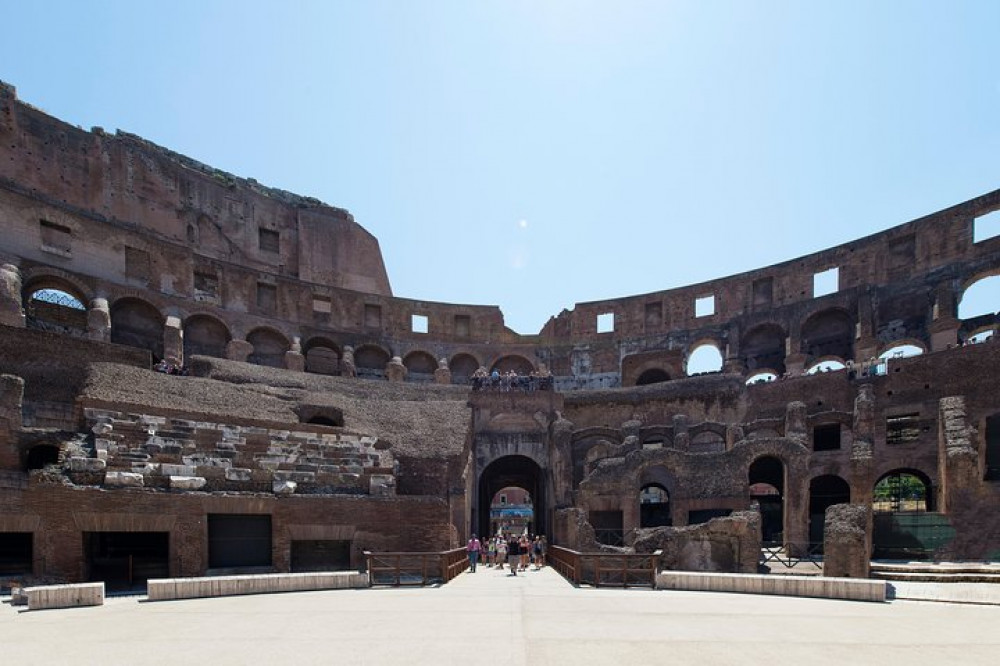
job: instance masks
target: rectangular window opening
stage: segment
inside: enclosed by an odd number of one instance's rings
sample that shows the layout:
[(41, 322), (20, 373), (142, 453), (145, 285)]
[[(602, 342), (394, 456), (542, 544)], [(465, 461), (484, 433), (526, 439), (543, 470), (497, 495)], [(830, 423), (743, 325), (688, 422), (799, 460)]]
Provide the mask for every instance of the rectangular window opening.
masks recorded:
[(614, 331), (615, 327), (615, 318), (614, 313), (605, 313), (597, 315), (597, 333), (609, 333)]
[(841, 447), (841, 431), (840, 424), (823, 424), (815, 427), (813, 431), (813, 450), (817, 452), (839, 450)]
[(813, 297), (818, 297), (838, 292), (839, 290), (839, 267), (833, 267), (833, 268), (814, 274), (813, 279)]
[(886, 443), (890, 445), (907, 443), (919, 440), (921, 430), (919, 418), (919, 413), (904, 414), (891, 416), (886, 416)]
[(709, 295), (701, 297), (695, 299), (695, 317), (701, 317), (710, 316), (715, 314), (715, 295)]
[(417, 333), (428, 333), (428, 318), (426, 315), (414, 314), (411, 317), (411, 331)]
[(278, 231), (260, 228), (259, 231), (259, 247), (262, 252), (279, 253), (280, 247), (280, 237)]
[(975, 218), (973, 221), (973, 243), (979, 243), (995, 237), (1000, 236), (1000, 210)]
[(258, 283), (257, 288), (257, 295), (256, 300), (258, 309), (262, 312), (267, 313), (274, 313), (277, 308), (277, 289), (276, 285), (262, 283)]
[(141, 280), (148, 280), (150, 276), (150, 258), (149, 253), (143, 250), (129, 247), (125, 247), (125, 273), (127, 277), (134, 278)]
[(381, 308), (379, 305), (365, 304), (364, 309), (364, 323), (365, 327), (374, 328), (381, 328)]
[(332, 310), (332, 302), (329, 297), (321, 296), (313, 296), (313, 313), (331, 314)]
[(654, 302), (645, 304), (645, 322), (647, 326), (655, 328), (661, 326), (663, 322), (662, 309), (662, 302)]
[(455, 315), (454, 319), (455, 333), (456, 337), (469, 337), (471, 334), (471, 317), (467, 315)]
[(43, 249), (66, 255), (71, 252), (71, 228), (51, 222), (47, 220), (40, 220), (40, 226), (41, 242)]
[(773, 278), (769, 277), (760, 279), (753, 281), (752, 290), (753, 305), (757, 307), (766, 307), (772, 305), (773, 295)]

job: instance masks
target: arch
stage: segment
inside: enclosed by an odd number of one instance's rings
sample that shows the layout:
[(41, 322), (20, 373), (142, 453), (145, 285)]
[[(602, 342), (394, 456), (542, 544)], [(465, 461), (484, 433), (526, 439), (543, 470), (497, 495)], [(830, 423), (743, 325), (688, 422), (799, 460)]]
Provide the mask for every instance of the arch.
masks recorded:
[(75, 286), (64, 280), (49, 275), (34, 279), (22, 292), (22, 298), (26, 327), (79, 337), (86, 337), (88, 329), (87, 311), (82, 293)]
[(825, 512), (830, 506), (850, 502), (850, 486), (844, 479), (836, 475), (821, 475), (810, 480), (809, 499), (809, 538), (810, 544), (818, 544), (822, 546), (824, 534), (825, 518)]
[(534, 365), (527, 359), (523, 356), (514, 354), (501, 357), (491, 365), (491, 371), (496, 371), (503, 373), (513, 370), (517, 375), (530, 375), (535, 369)]
[(745, 383), (747, 386), (772, 382), (778, 379), (778, 374), (774, 371), (770, 369), (764, 369), (756, 372), (748, 377)]
[(435, 372), (438, 366), (437, 360), (429, 353), (425, 351), (419, 350), (408, 353), (403, 359), (403, 364), (407, 369), (407, 381), (433, 381)]
[(919, 355), (923, 354), (927, 352), (927, 347), (922, 341), (908, 338), (895, 341), (884, 346), (878, 355), (878, 359), (900, 358)]
[(929, 476), (918, 469), (906, 468), (900, 468), (891, 470), (881, 475), (875, 484), (873, 495), (873, 507), (875, 511), (886, 511), (895, 513), (904, 512), (926, 512), (934, 510), (934, 499), (932, 483)]
[(641, 487), (639, 493), (640, 517), (639, 528), (648, 528), (672, 525), (672, 518), (669, 491), (662, 483), (647, 483)]
[(853, 349), (855, 329), (853, 318), (844, 310), (839, 308), (830, 308), (812, 314), (803, 324), (801, 330), (801, 351), (814, 359), (835, 357), (844, 360), (853, 358)]
[(260, 327), (251, 331), (247, 336), (247, 341), (253, 346), (253, 351), (248, 357), (248, 362), (257, 365), (280, 368), (285, 368), (285, 354), (290, 348), (290, 344), (287, 338), (281, 333), (274, 329), (266, 327)]
[(213, 316), (205, 314), (196, 314), (185, 319), (183, 327), (183, 344), (185, 361), (193, 355), (199, 355), (220, 358), (226, 358), (226, 348), (232, 337), (227, 326), (220, 320)]
[(615, 446), (612, 442), (603, 439), (598, 441), (587, 449), (584, 458), (584, 475), (590, 474), (603, 459), (609, 457)]
[(453, 356), (449, 362), (449, 368), (451, 372), (451, 381), (455, 384), (468, 384), (474, 374), (481, 364), (472, 354), (466, 353), (458, 353)]
[(982, 316), (995, 315), (1000, 309), (1000, 276), (995, 271), (974, 277), (963, 289), (958, 300), (957, 315), (960, 320), (967, 320)]
[(125, 297), (115, 301), (110, 310), (111, 328), (111, 342), (148, 350), (155, 360), (163, 359), (164, 317), (158, 309), (148, 302), (135, 297)]
[(387, 365), (391, 358), (391, 354), (386, 350), (374, 344), (367, 344), (359, 347), (354, 353), (355, 365), (358, 376), (372, 378), (384, 378)]
[(496, 535), (502, 531), (505, 534), (521, 534), (532, 527), (534, 515), (534, 503), (530, 492), (520, 486), (512, 485), (500, 489), (491, 497), (489, 506), (490, 518), (490, 530), (480, 536)]
[(42, 469), (49, 465), (55, 465), (59, 463), (60, 451), (59, 447), (51, 444), (37, 444), (29, 449), (25, 458), (25, 470), (28, 471)]
[(967, 344), (977, 344), (988, 341), (996, 335), (997, 331), (997, 325), (986, 325), (977, 327), (971, 330), (964, 338)]
[(784, 505), (785, 465), (779, 458), (765, 454), (753, 460), (748, 468), (747, 479), (750, 502), (756, 502), (760, 509), (762, 542), (766, 544), (777, 544), (783, 542), (784, 528)]
[(773, 323), (764, 323), (751, 328), (742, 338), (740, 343), (744, 364), (748, 372), (760, 371), (766, 369), (778, 375), (784, 374), (785, 370), (786, 342), (787, 335), (785, 331), (780, 325)]
[(305, 366), (306, 372), (327, 375), (340, 375), (341, 352), (337, 344), (325, 337), (313, 337), (308, 340), (304, 346)]
[(722, 354), (717, 344), (711, 341), (697, 343), (688, 355), (685, 365), (685, 370), (688, 376), (692, 376), (698, 374), (712, 373), (721, 371), (723, 367), (723, 359)]
[(650, 368), (643, 371), (636, 380), (636, 385), (638, 386), (647, 385), (669, 381), (671, 378), (667, 371), (661, 368)]
[(524, 489), (532, 499), (532, 516), (528, 526), (529, 533), (546, 534), (546, 498), (545, 475), (541, 467), (531, 458), (521, 455), (508, 455), (496, 459), (484, 468), (479, 476), (477, 497), (478, 501), (471, 518), (472, 531), (482, 535), (490, 533), (492, 517), (490, 509), (493, 497), (502, 489), (512, 487)]
[(826, 372), (834, 372), (844, 370), (848, 367), (841, 358), (835, 357), (825, 357), (827, 358), (818, 359), (806, 369), (805, 374), (809, 375)]

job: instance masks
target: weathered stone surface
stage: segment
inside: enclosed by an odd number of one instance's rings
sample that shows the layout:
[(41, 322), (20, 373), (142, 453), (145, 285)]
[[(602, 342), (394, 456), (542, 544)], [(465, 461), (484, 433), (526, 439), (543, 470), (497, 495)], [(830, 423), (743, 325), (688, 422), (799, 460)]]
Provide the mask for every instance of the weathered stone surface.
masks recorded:
[(129, 487), (144, 487), (144, 479), (143, 475), (139, 473), (118, 471), (110, 471), (105, 474), (104, 481), (104, 485), (108, 486)]
[(103, 471), (107, 466), (105, 461), (97, 458), (93, 458), (74, 456), (69, 459), (68, 463), (70, 471), (77, 472), (96, 472)]
[(248, 482), (252, 480), (252, 470), (245, 468), (238, 468), (230, 467), (225, 469), (225, 479), (229, 481), (233, 481)]
[(276, 478), (273, 482), (272, 487), (274, 494), (281, 495), (290, 495), (295, 493), (298, 484), (294, 481), (288, 480), (278, 480)]
[(823, 575), (833, 577), (860, 578), (868, 578), (870, 573), (870, 558), (872, 542), (872, 512), (870, 506), (857, 504), (838, 504), (828, 508), (825, 515), (823, 552), (824, 556)]
[(757, 571), (760, 554), (760, 514), (754, 511), (733, 512), (729, 517), (714, 518), (703, 524), (683, 527), (662, 527), (636, 530), (632, 544), (636, 552), (650, 553), (662, 549), (661, 568), (671, 570), (710, 572), (753, 573)]
[(171, 489), (184, 490), (198, 490), (202, 488), (206, 485), (206, 479), (198, 476), (176, 476), (172, 475), (168, 478)]

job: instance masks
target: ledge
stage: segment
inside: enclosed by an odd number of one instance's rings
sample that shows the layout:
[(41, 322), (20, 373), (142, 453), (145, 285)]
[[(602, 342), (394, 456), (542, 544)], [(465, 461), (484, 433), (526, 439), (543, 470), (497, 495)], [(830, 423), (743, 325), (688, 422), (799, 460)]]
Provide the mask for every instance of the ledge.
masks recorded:
[(369, 587), (367, 574), (354, 572), (314, 572), (312, 573), (293, 573), (182, 578), (149, 580), (147, 586), (147, 595), (149, 601), (259, 594), (337, 589), (365, 588)]
[(665, 571), (656, 576), (656, 589), (760, 594), (885, 602), (887, 586), (885, 581), (865, 579), (821, 577), (691, 572)]
[(104, 605), (105, 587), (103, 582), (91, 583), (28, 587), (23, 590), (27, 598), (28, 609), (33, 610), (93, 606)]

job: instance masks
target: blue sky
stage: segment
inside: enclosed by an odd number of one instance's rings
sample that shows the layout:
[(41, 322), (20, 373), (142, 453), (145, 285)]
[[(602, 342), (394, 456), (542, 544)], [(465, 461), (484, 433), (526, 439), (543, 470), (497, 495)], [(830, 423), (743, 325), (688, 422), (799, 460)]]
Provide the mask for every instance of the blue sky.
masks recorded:
[(764, 266), (879, 231), (1000, 187), (1000, 2), (771, 2), (588, 0), (274, 2), (8, 2), (4, 3), (0, 78), (18, 87), (19, 97), (73, 124), (126, 130), (217, 167), (349, 209), (379, 239), (395, 295), (434, 301), (500, 305), (512, 329), (535, 334), (549, 317), (580, 302), (662, 290)]

